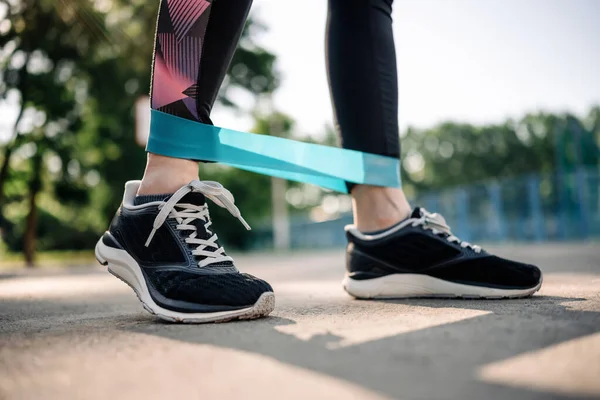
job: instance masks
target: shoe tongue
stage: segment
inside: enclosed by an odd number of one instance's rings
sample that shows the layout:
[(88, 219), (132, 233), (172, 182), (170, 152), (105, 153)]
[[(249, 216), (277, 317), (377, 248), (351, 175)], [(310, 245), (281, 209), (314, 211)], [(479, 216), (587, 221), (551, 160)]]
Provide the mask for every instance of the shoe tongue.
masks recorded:
[(156, 202), (165, 201), (172, 195), (169, 194), (155, 194), (151, 195), (138, 195), (134, 198), (133, 203), (136, 206), (152, 202)]
[(422, 217), (423, 215), (423, 213), (422, 208), (417, 206), (417, 207), (414, 208), (410, 216), (410, 218), (414, 218), (417, 219)]
[[(181, 198), (178, 202), (178, 204), (192, 204), (197, 206), (206, 204), (206, 198), (202, 193), (196, 192), (190, 192)], [(197, 237), (199, 238), (208, 240), (213, 234), (211, 231), (211, 233), (207, 232), (206, 225), (207, 221), (200, 219), (196, 219), (191, 222), (197, 229)], [(220, 268), (224, 267), (229, 268), (235, 268), (233, 263), (230, 261), (225, 261), (213, 264), (209, 264), (210, 269)], [(205, 257), (196, 256), (196, 260), (199, 261)], [(212, 251), (217, 248), (211, 247), (207, 249)], [(214, 243), (219, 246), (218, 240)], [(191, 233), (189, 230), (187, 233)]]
[[(192, 204), (196, 206), (204, 205), (206, 202), (205, 196), (201, 193), (197, 192), (190, 192), (185, 195), (180, 199), (175, 207), (182, 204)], [(197, 227), (199, 236), (203, 238), (210, 236), (206, 231), (205, 226), (204, 226), (206, 222), (201, 219), (196, 219), (191, 223)]]
[[(186, 207), (177, 207), (183, 204), (192, 204), (196, 206), (200, 206), (205, 204), (206, 202), (205, 196), (201, 193), (195, 192), (190, 192), (184, 196), (180, 199), (175, 207), (181, 210)], [(205, 225), (208, 221), (198, 218), (191, 222), (192, 225), (196, 226), (197, 230), (198, 237), (206, 239), (213, 235), (207, 232)]]
[[(134, 198), (134, 205), (139, 205), (151, 202), (162, 201), (168, 201), (172, 194), (155, 194), (153, 195), (139, 195)], [(180, 199), (178, 203), (200, 205), (204, 205), (206, 201), (205, 197), (202, 193), (196, 192), (190, 192)]]
[(181, 198), (178, 202), (178, 203), (183, 204), (204, 205), (206, 202), (205, 196), (201, 193), (197, 192), (190, 192)]

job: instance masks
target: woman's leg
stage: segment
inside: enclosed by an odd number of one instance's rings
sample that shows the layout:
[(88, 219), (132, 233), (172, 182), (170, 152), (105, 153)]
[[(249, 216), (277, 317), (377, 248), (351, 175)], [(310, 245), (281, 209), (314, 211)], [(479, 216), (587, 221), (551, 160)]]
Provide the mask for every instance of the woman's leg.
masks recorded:
[[(392, 27), (392, 0), (329, 0), (327, 32), (327, 56), (328, 74), (336, 121), (344, 148), (399, 158), (398, 97), (396, 59)], [(401, 189), (356, 185), (351, 188), (354, 205), (354, 218), (359, 229), (365, 231), (379, 230), (390, 226), (410, 215), (410, 207)]]
[[(98, 242), (95, 251), (97, 259), (114, 275), (129, 285), (149, 312), (171, 322), (199, 323), (258, 318), (269, 314), (274, 308), (273, 288), (263, 280), (239, 272), (230, 256), (224, 252), (207, 211), (207, 199), (213, 199), (245, 224), (228, 191), (219, 184), (195, 181), (199, 175), (197, 162), (150, 154), (143, 182), (131, 181), (126, 184), (123, 200), (109, 228)], [(162, 0), (157, 30), (155, 60), (153, 74), (152, 105), (153, 109), (209, 124), (209, 115), (243, 28), (251, 0), (216, 0), (211, 4), (204, 0)]]
[[(491, 256), (479, 247), (465, 242), (454, 236), (441, 215), (430, 214), (417, 206), (412, 212), (401, 189), (357, 185), (352, 190), (356, 226), (347, 228), (346, 233), (349, 242), (346, 255), (347, 272), (343, 285), (347, 292), (358, 298), (451, 297), (477, 298), (528, 297), (540, 289), (541, 273), (537, 267)], [(344, 147), (392, 157), (399, 157), (399, 135), (397, 121), (397, 84), (391, 13), (392, 0), (329, 0), (328, 52), (330, 83), (338, 123)]]
[[(253, 0), (238, 0), (231, 2), (220, 0), (162, 0), (160, 8), (157, 26), (151, 97), (151, 104), (154, 109), (181, 117), (211, 124), (210, 113), (236, 48)], [(150, 153), (139, 194), (171, 193), (198, 177), (198, 166), (196, 161), (172, 158)]]

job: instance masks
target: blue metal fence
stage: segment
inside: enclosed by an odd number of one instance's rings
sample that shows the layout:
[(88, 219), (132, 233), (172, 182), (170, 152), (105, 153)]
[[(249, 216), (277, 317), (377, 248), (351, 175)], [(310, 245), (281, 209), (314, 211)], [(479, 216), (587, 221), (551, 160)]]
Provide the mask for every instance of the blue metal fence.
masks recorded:
[[(441, 213), (453, 229), (453, 233), (467, 241), (480, 242), (529, 241), (535, 242), (550, 241), (582, 240), (593, 237), (600, 237), (600, 170), (596, 168), (581, 168), (568, 173), (558, 174), (534, 174), (498, 181), (485, 182), (438, 191), (425, 193), (413, 199), (410, 203)], [(317, 223), (302, 218), (293, 220), (291, 224), (291, 248), (327, 248), (345, 246), (343, 226), (352, 223), (352, 216), (348, 214), (334, 220)], [(257, 232), (255, 246), (259, 248), (271, 247), (272, 233), (268, 229)]]

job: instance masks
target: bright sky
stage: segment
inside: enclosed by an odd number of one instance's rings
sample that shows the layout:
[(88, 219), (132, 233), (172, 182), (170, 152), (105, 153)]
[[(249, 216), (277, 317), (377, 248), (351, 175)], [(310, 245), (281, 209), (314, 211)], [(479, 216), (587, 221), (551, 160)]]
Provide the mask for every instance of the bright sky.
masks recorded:
[[(394, 8), (394, 30), (398, 60), (400, 119), (402, 129), (408, 125), (427, 127), (443, 120), (453, 119), (475, 123), (496, 122), (508, 116), (518, 117), (526, 112), (538, 110), (586, 112), (592, 104), (600, 104), (600, 0), (396, 0)], [(278, 55), (278, 69), (283, 73), (283, 83), (275, 98), (276, 106), (297, 120), (300, 132), (317, 134), (332, 117), (324, 60), (324, 37), (327, 1), (323, 0), (286, 1), (276, 0), (255, 0), (253, 12), (271, 28), (261, 39), (262, 43)], [(212, 120), (232, 128), (245, 129), (251, 123), (243, 119), (232, 119), (220, 112)]]
[[(518, 117), (526, 112), (538, 110), (586, 112), (592, 104), (600, 104), (600, 0), (396, 0), (394, 11), (394, 29), (398, 59), (400, 122), (402, 128), (411, 125), (426, 127), (447, 119), (479, 123), (502, 121), (506, 116)], [(323, 131), (324, 124), (331, 122), (332, 115), (324, 61), (324, 37), (327, 1), (323, 0), (285, 1), (278, 0), (255, 0), (253, 12), (271, 29), (259, 41), (278, 56), (278, 65), (284, 80), (275, 98), (276, 106), (297, 120), (299, 133), (318, 134)], [(251, 121), (218, 108), (213, 117), (214, 123), (237, 129), (250, 129)], [(2, 107), (2, 128), (11, 119), (10, 110)]]

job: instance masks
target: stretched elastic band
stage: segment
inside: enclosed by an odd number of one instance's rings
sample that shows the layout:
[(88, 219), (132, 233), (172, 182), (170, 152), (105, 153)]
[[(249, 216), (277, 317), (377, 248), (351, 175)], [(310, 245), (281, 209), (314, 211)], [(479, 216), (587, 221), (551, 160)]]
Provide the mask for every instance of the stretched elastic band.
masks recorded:
[(158, 111), (152, 109), (150, 133), (146, 151), (170, 157), (218, 162), (242, 169), (291, 180), (313, 184), (344, 193), (348, 192), (346, 182), (379, 186), (400, 187), (399, 159), (379, 155), (303, 142), (265, 135), (242, 132), (200, 123)]

